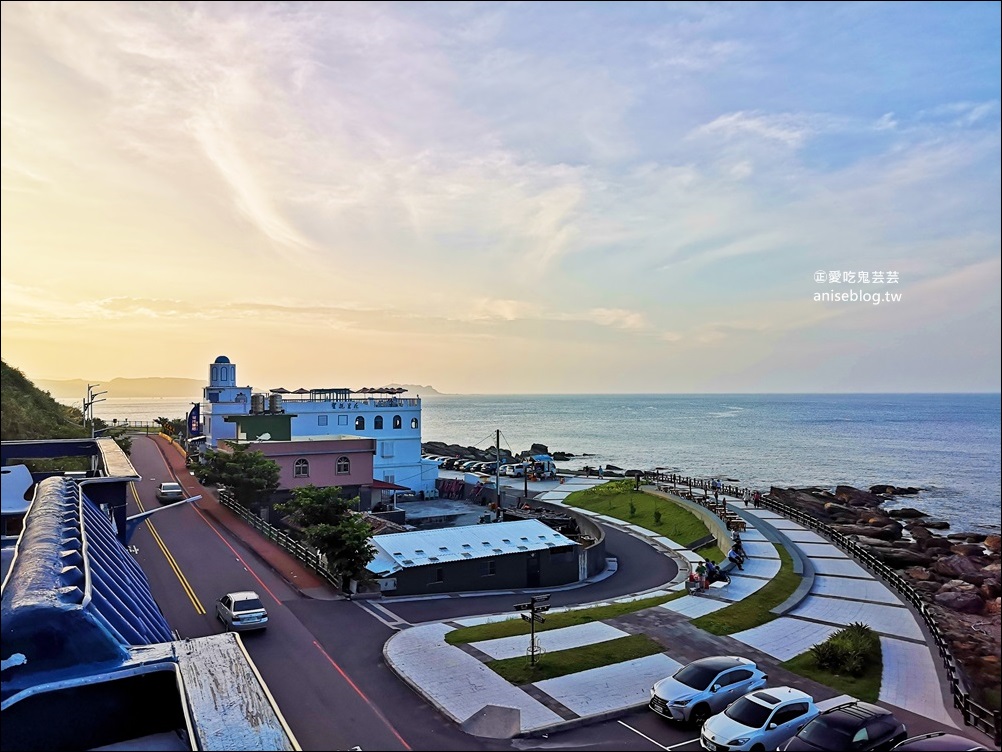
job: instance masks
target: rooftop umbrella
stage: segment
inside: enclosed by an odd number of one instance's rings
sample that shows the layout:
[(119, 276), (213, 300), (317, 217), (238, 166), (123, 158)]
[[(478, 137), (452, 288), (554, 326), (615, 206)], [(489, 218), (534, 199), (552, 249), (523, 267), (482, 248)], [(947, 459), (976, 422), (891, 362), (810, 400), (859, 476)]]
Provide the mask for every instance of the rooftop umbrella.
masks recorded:
[(291, 392), (290, 391), (282, 387), (278, 387), (280, 388), (275, 388), (270, 390), (271, 393), (282, 394), (288, 394)]
[(311, 390), (304, 388), (298, 388), (291, 393), (296, 394), (309, 394)]

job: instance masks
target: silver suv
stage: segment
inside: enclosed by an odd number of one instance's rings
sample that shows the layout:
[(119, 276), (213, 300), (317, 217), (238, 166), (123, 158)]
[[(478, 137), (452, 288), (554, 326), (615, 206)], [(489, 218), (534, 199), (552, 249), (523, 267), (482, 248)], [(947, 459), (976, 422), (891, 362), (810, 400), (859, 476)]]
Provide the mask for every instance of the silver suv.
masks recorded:
[(750, 659), (737, 656), (717, 656), (699, 659), (681, 668), (671, 676), (656, 682), (651, 690), (650, 708), (665, 718), (681, 722), (690, 721), (699, 726), (709, 717), (721, 711), (728, 705), (747, 693), (764, 687), (768, 678)]

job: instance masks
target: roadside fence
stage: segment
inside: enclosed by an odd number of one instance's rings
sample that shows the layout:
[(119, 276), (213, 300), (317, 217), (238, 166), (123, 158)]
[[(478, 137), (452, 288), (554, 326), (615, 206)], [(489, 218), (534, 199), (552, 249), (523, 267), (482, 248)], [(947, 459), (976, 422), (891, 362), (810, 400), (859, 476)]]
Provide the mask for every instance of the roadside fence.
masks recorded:
[(326, 565), (326, 558), (315, 549), (304, 544), (283, 531), (265, 521), (245, 507), (237, 503), (228, 489), (219, 489), (218, 494), (219, 503), (228, 509), (275, 543), (308, 566), (337, 590), (341, 589), (341, 578), (329, 570)]

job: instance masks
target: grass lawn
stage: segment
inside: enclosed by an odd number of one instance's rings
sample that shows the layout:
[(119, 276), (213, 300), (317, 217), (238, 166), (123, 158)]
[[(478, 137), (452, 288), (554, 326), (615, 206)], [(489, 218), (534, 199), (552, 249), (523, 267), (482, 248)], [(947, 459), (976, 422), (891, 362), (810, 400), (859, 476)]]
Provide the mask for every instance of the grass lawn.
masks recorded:
[(780, 664), (785, 668), (800, 675), (867, 702), (876, 703), (878, 699), (882, 674), (882, 655), (879, 639), (874, 639), (863, 673), (857, 677), (832, 673), (828, 670), (818, 668), (813, 652), (808, 651)]
[(767, 623), (777, 617), (770, 610), (786, 600), (800, 584), (801, 576), (793, 572), (792, 558), (783, 545), (777, 545), (776, 549), (781, 559), (781, 568), (775, 577), (765, 586), (756, 592), (725, 608), (693, 620), (692, 624), (713, 634), (727, 635)]
[[(663, 647), (644, 635), (633, 635), (617, 639), (537, 656), (535, 666), (531, 665), (528, 656), (492, 661), (485, 664), (512, 684), (522, 685), (663, 652)], [(528, 650), (528, 638), (525, 645)]]
[[(701, 520), (682, 506), (652, 494), (634, 491), (634, 481), (630, 479), (604, 484), (570, 494), (565, 500), (564, 504), (617, 518), (653, 531), (687, 547), (711, 534), (709, 530)], [(699, 554), (718, 562), (722, 560), (723, 554), (715, 544), (701, 550)], [(656, 521), (655, 512), (660, 515), (660, 521)]]
[[(683, 596), (686, 592), (682, 591), (670, 595), (648, 598), (640, 600), (545, 614), (545, 622), (536, 626), (536, 633), (608, 619), (659, 605)], [(528, 635), (530, 631), (530, 624), (521, 618), (515, 618), (453, 630), (445, 635), (445, 640), (450, 644), (458, 644), (521, 635)]]

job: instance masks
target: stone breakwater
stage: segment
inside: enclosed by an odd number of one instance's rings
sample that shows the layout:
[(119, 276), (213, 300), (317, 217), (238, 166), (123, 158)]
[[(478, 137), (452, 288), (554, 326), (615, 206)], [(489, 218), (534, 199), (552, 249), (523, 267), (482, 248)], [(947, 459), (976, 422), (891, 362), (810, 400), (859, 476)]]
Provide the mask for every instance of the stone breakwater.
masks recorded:
[[(976, 692), (984, 697), (993, 693), (997, 704), (1002, 662), (1002, 639), (1000, 635), (1002, 592), (1000, 581), (1000, 535), (960, 532), (941, 535), (932, 531), (948, 529), (949, 525), (912, 508), (884, 509), (882, 505), (892, 497), (888, 492), (879, 494), (839, 485), (834, 492), (816, 488), (800, 489), (772, 487), (768, 497), (799, 509), (854, 540), (888, 566), (898, 571), (931, 607), (957, 661), (962, 665)], [(877, 490), (893, 492), (893, 487), (873, 487)]]

